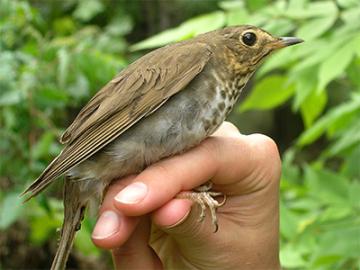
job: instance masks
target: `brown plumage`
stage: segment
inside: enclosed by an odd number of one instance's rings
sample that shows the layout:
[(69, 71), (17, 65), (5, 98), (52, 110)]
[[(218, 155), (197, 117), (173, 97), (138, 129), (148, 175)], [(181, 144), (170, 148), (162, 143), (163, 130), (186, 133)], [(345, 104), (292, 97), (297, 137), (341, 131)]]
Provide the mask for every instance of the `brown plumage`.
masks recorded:
[[(188, 44), (161, 48), (148, 54), (132, 64), (98, 92), (80, 112), (74, 121), (62, 135), (60, 142), (66, 145), (61, 153), (46, 169), (39, 177), (24, 193), (31, 192), (29, 199), (36, 195), (55, 179), (75, 165), (88, 158), (117, 137), (141, 119), (151, 113), (164, 103), (167, 99), (181, 90), (202, 70), (209, 59), (211, 53), (207, 45), (198, 43), (196, 47)], [(158, 54), (165, 55), (159, 59)]]
[(79, 227), (88, 201), (93, 198), (101, 198), (103, 192), (113, 179), (139, 172), (147, 166), (165, 157), (180, 153), (199, 143), (213, 132), (223, 121), (234, 105), (242, 89), (262, 59), (276, 49), (301, 42), (295, 38), (275, 38), (261, 29), (251, 26), (237, 26), (206, 33), (195, 38), (158, 49), (137, 60), (101, 89), (80, 112), (74, 121), (62, 135), (61, 142), (65, 145), (63, 150), (34, 182), (24, 192), (27, 196), (27, 200), (38, 194), (62, 174), (66, 174), (64, 192), (65, 217), (58, 250), (51, 269), (63, 269), (70, 251), (75, 233)]

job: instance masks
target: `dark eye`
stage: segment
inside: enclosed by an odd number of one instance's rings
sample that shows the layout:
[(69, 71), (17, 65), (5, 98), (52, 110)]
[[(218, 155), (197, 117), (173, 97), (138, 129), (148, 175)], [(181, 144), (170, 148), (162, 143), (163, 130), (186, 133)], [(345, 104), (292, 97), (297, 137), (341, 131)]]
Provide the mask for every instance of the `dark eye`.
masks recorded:
[(253, 46), (256, 42), (257, 38), (256, 35), (252, 32), (247, 32), (242, 35), (242, 40), (245, 45), (249, 46)]

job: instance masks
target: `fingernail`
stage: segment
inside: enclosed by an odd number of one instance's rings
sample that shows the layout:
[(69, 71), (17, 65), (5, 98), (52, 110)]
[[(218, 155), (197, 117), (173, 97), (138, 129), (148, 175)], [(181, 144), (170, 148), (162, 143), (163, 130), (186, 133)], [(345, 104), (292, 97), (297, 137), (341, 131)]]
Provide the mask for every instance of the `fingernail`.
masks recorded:
[(144, 199), (147, 194), (148, 190), (147, 186), (144, 183), (140, 182), (136, 182), (131, 184), (118, 193), (115, 197), (115, 200), (121, 203), (128, 204), (134, 204), (139, 202)]
[(120, 217), (116, 212), (108, 210), (102, 213), (97, 222), (92, 234), (92, 238), (97, 239), (104, 239), (109, 237), (113, 235), (119, 231), (119, 229), (121, 221)]

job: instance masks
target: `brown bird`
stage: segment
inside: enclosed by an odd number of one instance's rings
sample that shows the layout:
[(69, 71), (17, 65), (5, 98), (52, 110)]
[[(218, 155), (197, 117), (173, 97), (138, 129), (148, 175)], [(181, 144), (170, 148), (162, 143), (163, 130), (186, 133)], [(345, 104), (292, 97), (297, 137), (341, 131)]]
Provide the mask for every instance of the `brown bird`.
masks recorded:
[[(180, 153), (198, 144), (217, 129), (232, 109), (243, 88), (263, 58), (267, 56), (277, 49), (302, 42), (302, 40), (294, 37), (278, 38), (256, 27), (244, 25), (227, 28), (206, 33), (189, 40), (173, 44), (153, 51), (134, 62), (121, 72), (98, 92), (80, 112), (74, 121), (63, 134), (60, 140), (65, 146), (62, 151), (43, 172), (23, 193), (28, 195), (27, 200), (41, 192), (59, 176), (65, 173), (64, 196), (64, 219), (59, 246), (51, 269), (64, 269), (71, 249), (76, 230), (80, 228), (85, 209), (90, 199), (97, 198), (101, 200), (104, 191), (113, 179), (140, 172), (147, 166), (166, 157)], [(202, 192), (200, 196), (194, 196), (196, 201), (207, 204), (211, 211), (213, 222), (216, 226), (215, 208), (220, 205), (211, 196), (219, 194)], [(201, 196), (209, 196), (205, 201)], [(207, 203), (209, 198), (214, 203)]]

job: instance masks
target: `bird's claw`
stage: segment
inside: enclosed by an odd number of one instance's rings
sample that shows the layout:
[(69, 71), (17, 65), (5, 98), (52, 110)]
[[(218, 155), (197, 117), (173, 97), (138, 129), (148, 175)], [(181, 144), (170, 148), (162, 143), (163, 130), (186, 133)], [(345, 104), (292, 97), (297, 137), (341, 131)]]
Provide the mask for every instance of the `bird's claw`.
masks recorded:
[[(206, 207), (208, 207), (210, 211), (211, 219), (214, 226), (214, 232), (218, 232), (218, 223), (216, 213), (216, 209), (224, 205), (226, 201), (226, 195), (219, 192), (210, 191), (212, 183), (201, 186), (193, 191), (182, 192), (178, 194), (177, 198), (185, 199), (189, 199), (197, 203), (201, 208), (201, 210), (198, 221), (201, 222), (204, 220), (205, 216)], [(214, 198), (219, 196), (223, 196), (225, 198), (220, 202), (214, 199)]]

